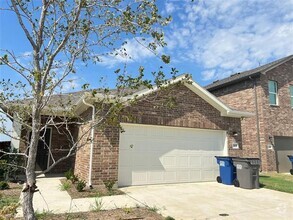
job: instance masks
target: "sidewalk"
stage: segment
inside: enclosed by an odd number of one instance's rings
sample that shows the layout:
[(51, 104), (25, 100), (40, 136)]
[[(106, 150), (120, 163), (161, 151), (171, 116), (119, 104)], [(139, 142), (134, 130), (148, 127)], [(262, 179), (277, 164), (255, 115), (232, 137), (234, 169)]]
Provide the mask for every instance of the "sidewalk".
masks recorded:
[[(91, 211), (92, 206), (95, 202), (95, 198), (90, 198), (72, 199), (66, 191), (62, 191), (59, 189), (60, 181), (61, 177), (46, 177), (42, 176), (37, 178), (37, 184), (39, 191), (34, 194), (34, 198), (33, 202), (35, 211), (42, 212), (62, 213), (66, 213), (81, 212)], [(109, 196), (101, 197), (102, 203), (102, 209), (107, 210), (119, 208), (140, 206), (143, 204), (140, 204), (129, 196), (125, 194), (126, 195)], [(23, 217), (22, 207), (18, 207), (17, 213), (16, 217)]]

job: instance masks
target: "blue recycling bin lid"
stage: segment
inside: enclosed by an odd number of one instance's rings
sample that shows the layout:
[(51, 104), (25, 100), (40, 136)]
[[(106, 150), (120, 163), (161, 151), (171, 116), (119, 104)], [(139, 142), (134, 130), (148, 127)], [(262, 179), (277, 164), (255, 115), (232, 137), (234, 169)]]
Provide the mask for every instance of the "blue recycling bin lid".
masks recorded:
[(290, 161), (293, 163), (293, 155), (287, 155)]

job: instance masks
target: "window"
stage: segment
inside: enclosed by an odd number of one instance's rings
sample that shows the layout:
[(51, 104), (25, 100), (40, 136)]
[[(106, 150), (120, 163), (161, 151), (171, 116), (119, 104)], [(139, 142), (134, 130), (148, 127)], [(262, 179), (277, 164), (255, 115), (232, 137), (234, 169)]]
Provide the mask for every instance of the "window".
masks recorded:
[(290, 90), (291, 104), (292, 109), (293, 107), (293, 85), (290, 85)]
[(272, 81), (270, 80), (268, 85), (269, 89), (269, 101), (270, 105), (278, 105), (277, 94), (277, 90), (278, 90), (277, 86), (277, 82), (276, 81)]

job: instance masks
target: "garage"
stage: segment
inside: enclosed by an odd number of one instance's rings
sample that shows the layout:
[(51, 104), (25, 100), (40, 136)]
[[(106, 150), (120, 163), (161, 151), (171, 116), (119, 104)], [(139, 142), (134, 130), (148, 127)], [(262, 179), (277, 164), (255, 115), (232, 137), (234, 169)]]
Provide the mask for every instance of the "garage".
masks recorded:
[(292, 170), (292, 166), (291, 163), (288, 158), (287, 155), (293, 155), (293, 137), (286, 137), (276, 136), (275, 138), (274, 136), (275, 148), (277, 158), (277, 162), (278, 172), (281, 173), (288, 173), (291, 168)]
[(227, 155), (227, 143), (226, 132), (222, 130), (216, 130), (172, 127), (162, 126), (156, 126), (136, 124), (131, 124), (123, 123), (122, 125), (124, 132), (120, 134), (119, 147), (118, 185), (123, 186), (170, 183), (196, 182), (209, 181), (214, 181), (218, 173), (218, 166), (214, 157), (216, 155)]

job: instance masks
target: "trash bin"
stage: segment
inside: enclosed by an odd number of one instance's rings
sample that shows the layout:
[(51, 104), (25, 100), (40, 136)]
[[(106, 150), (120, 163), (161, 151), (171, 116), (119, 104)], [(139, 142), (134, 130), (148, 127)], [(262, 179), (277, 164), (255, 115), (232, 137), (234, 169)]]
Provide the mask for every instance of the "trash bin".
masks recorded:
[(292, 176), (293, 174), (293, 155), (288, 155), (288, 157), (290, 161), (292, 164), (292, 169), (290, 169), (290, 172)]
[(236, 157), (219, 156), (215, 156), (219, 165), (220, 176), (218, 176), (216, 180), (217, 180), (218, 183), (222, 183), (228, 185), (233, 185), (233, 181), (236, 177), (236, 169), (234, 165), (233, 166), (233, 161), (232, 159)]
[(236, 168), (236, 178), (233, 182), (234, 186), (243, 188), (248, 189), (258, 189), (259, 187), (259, 175), (260, 159), (256, 158), (233, 158), (233, 163)]

